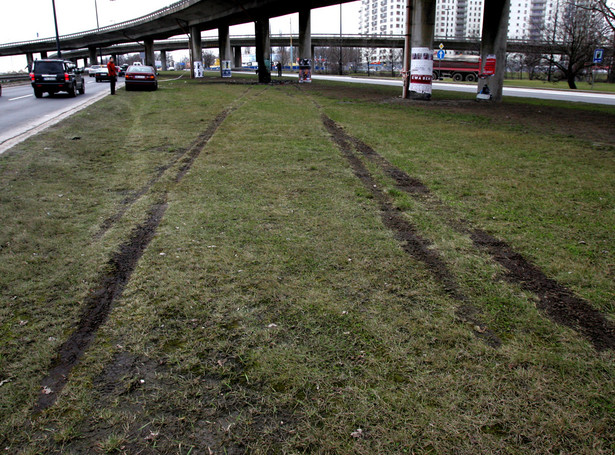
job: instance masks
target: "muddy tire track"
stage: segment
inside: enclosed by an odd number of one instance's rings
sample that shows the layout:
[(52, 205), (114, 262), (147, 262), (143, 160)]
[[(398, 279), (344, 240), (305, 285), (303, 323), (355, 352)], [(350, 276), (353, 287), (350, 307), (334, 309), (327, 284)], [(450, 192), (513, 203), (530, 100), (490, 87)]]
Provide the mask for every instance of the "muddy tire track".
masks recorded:
[(340, 150), (342, 154), (348, 161), (354, 173), (371, 193), (380, 206), (381, 218), (384, 225), (392, 231), (404, 250), (418, 261), (422, 262), (442, 285), (446, 293), (459, 304), (456, 310), (457, 317), (473, 326), (475, 335), (483, 340), (492, 347), (500, 347), (501, 341), (497, 335), (480, 321), (478, 309), (461, 290), (452, 273), (438, 253), (431, 247), (432, 243), (419, 235), (416, 229), (403, 215), (400, 210), (394, 207), (390, 199), (378, 186), (375, 180), (358, 156), (354, 153), (350, 138), (336, 123), (324, 114), (322, 114), (323, 124)]
[[(82, 314), (75, 330), (59, 348), (48, 373), (41, 383), (41, 389), (33, 412), (37, 414), (53, 405), (62, 390), (68, 381), (70, 372), (78, 363), (93, 340), (99, 328), (107, 319), (115, 301), (121, 297), (124, 289), (144, 252), (154, 236), (167, 208), (167, 192), (149, 209), (147, 220), (133, 231), (129, 240), (122, 244), (106, 265), (96, 282), (98, 283), (86, 298)], [(145, 186), (134, 194), (108, 224), (107, 229), (125, 213), (129, 206), (146, 193), (155, 182), (184, 155), (185, 159), (173, 180), (177, 183), (181, 182), (211, 138), (230, 113), (239, 108), (245, 101), (236, 105), (229, 107), (218, 115), (185, 153), (172, 161)]]
[(166, 202), (162, 201), (151, 208), (146, 222), (135, 229), (129, 241), (121, 245), (119, 250), (107, 264), (106, 269), (99, 279), (97, 288), (90, 293), (85, 302), (85, 307), (76, 329), (71, 335), (59, 348), (48, 375), (43, 379), (35, 412), (40, 412), (55, 403), (58, 395), (66, 384), (71, 371), (77, 364), (92, 341), (99, 327), (106, 321), (112, 307), (113, 302), (121, 296), (126, 285), (140, 258), (153, 237), (167, 207)]
[(481, 229), (473, 227), (469, 221), (455, 217), (452, 209), (439, 200), (424, 183), (391, 164), (367, 144), (350, 136), (342, 130), (340, 134), (369, 160), (378, 166), (395, 181), (396, 187), (418, 200), (440, 216), (449, 226), (461, 234), (468, 235), (476, 247), (486, 252), (498, 263), (506, 269), (506, 278), (511, 282), (536, 295), (539, 300), (538, 308), (552, 321), (573, 329), (591, 342), (597, 351), (610, 349), (615, 351), (615, 325), (606, 319), (604, 315), (593, 307), (591, 303), (577, 296), (563, 285), (547, 277), (543, 271), (514, 250), (510, 245)]
[(179, 162), (182, 161), (181, 167), (175, 178), (175, 182), (179, 182), (186, 174), (196, 158), (200, 153), (224, 120), (233, 112), (241, 107), (245, 102), (244, 98), (250, 92), (249, 88), (241, 94), (235, 102), (237, 104), (229, 107), (218, 114), (213, 121), (210, 122), (205, 131), (198, 136), (187, 149), (182, 150), (178, 153), (166, 164), (158, 168), (154, 176), (142, 187), (137, 190), (131, 195), (122, 200), (119, 208), (116, 213), (104, 220), (99, 229), (94, 236), (95, 241), (102, 238), (109, 229), (122, 218), (132, 205), (138, 201), (143, 196), (162, 178), (165, 173)]

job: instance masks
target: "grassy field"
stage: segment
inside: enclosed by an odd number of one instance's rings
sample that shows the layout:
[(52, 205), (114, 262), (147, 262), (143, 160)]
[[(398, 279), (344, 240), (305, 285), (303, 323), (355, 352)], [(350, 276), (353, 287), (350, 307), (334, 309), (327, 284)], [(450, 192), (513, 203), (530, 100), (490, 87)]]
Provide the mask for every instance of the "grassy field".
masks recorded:
[(237, 454), (241, 453), (420, 454), (607, 454), (615, 452), (615, 159), (615, 109), (506, 101), (500, 106), (476, 103), (467, 96), (436, 91), (432, 103), (403, 101), (394, 88), (327, 83), (258, 85), (246, 75), (229, 82), (218, 79), (162, 81), (158, 92), (118, 92), (0, 156), (0, 447), (9, 453)]

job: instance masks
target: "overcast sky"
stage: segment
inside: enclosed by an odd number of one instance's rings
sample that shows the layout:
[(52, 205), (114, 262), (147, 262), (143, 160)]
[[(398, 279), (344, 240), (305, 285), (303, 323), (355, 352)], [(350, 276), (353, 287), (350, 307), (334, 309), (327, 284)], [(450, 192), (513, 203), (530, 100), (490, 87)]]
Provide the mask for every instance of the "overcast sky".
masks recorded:
[[(96, 11), (98, 9), (98, 21), (101, 27), (114, 24), (145, 15), (176, 2), (167, 0), (55, 0), (59, 34), (63, 35), (97, 28)], [(52, 0), (2, 0), (2, 6), (0, 16), (0, 43), (24, 41), (55, 36), (53, 16)], [(312, 33), (340, 33), (340, 5), (312, 10)], [(358, 19), (361, 0), (342, 5), (342, 31), (347, 34), (358, 33)], [(298, 33), (298, 19), (297, 14), (271, 20), (271, 34), (288, 33), (291, 27), (294, 33)], [(25, 56), (16, 57), (0, 57), (0, 71), (22, 70), (25, 65)], [(253, 25), (231, 26), (231, 35), (254, 33)]]

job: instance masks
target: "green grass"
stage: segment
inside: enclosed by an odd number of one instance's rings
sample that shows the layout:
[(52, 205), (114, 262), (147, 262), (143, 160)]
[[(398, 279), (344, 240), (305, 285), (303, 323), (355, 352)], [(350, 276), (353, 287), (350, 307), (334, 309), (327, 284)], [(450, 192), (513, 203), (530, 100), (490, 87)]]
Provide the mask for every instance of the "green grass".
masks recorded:
[[(504, 279), (501, 267), (450, 225), (460, 217), (495, 234), (614, 320), (613, 275), (615, 208), (613, 145), (597, 148), (588, 139), (494, 123), (482, 116), (427, 105), (392, 102), (398, 90), (316, 82), (310, 86), (221, 84), (208, 77), (203, 81), (164, 81), (159, 92), (119, 92), (112, 102), (107, 98), (0, 157), (0, 382), (0, 432), (0, 444), (12, 453), (204, 453), (410, 453), (551, 453), (604, 454), (615, 451), (615, 357), (612, 351), (598, 352), (574, 330), (555, 324), (536, 308), (536, 297)], [(399, 191), (375, 164), (364, 162), (381, 188), (444, 260), (463, 292), (480, 311), (480, 318), (503, 340), (500, 348), (490, 347), (474, 335), (475, 328), (457, 319), (458, 305), (423, 263), (406, 254), (383, 223), (375, 199), (356, 177), (322, 125), (323, 112), (410, 175), (421, 179), (448, 208), (440, 211)], [(114, 253), (164, 194), (169, 205), (155, 236), (141, 258), (123, 294), (70, 378), (57, 403), (39, 415), (31, 412), (56, 348), (70, 335), (80, 316), (81, 304)], [(158, 179), (159, 170), (187, 148), (222, 110), (233, 108), (179, 184), (173, 178), (181, 163), (175, 163)], [(126, 213), (98, 239), (101, 224), (124, 207)], [(436, 92), (435, 101), (465, 101), (459, 95)], [(121, 202), (145, 187), (148, 191), (127, 207)], [(106, 115), (112, 103), (123, 115)]]

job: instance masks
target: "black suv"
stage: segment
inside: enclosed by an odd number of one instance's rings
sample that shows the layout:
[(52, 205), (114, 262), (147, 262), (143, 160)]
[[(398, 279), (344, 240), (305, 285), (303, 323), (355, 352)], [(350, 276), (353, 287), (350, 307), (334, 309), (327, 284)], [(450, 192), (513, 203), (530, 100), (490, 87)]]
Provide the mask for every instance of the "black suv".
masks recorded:
[(48, 59), (34, 61), (32, 72), (30, 74), (35, 97), (41, 98), (46, 91), (51, 95), (57, 92), (67, 92), (71, 97), (75, 97), (78, 90), (80, 94), (85, 94), (85, 83), (83, 79), (81, 71), (76, 69), (72, 62), (62, 60)]

